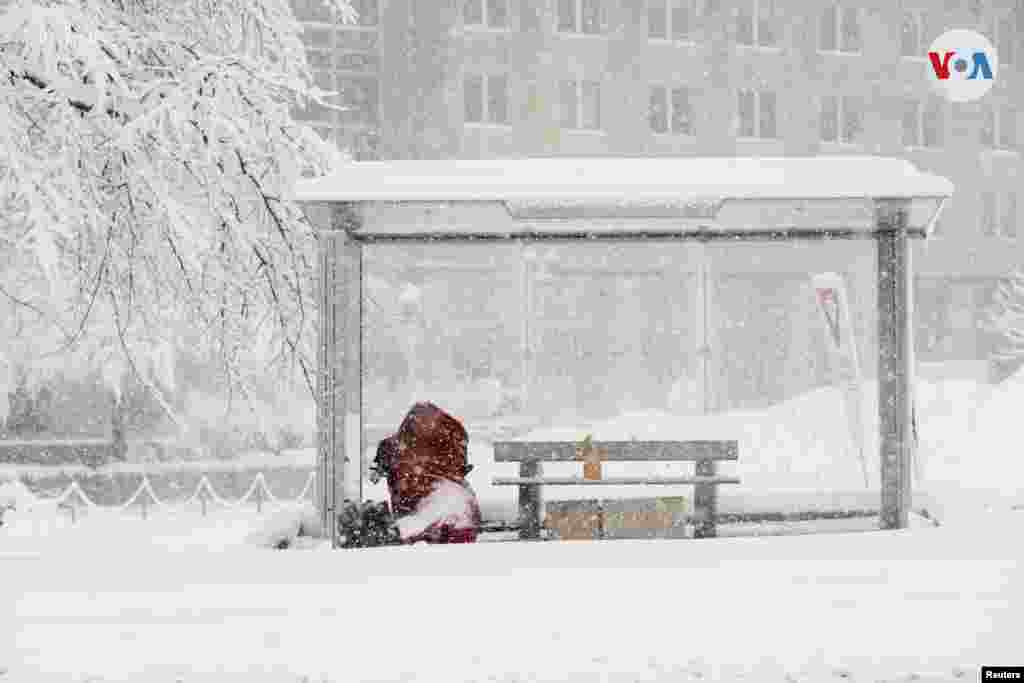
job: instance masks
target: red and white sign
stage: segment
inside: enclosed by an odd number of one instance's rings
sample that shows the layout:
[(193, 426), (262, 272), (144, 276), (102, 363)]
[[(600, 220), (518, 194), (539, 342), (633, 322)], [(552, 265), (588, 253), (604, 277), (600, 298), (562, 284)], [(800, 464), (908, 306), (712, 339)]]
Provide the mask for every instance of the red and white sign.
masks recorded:
[(834, 371), (834, 383), (842, 392), (844, 410), (848, 423), (852, 448), (861, 463), (866, 488), (870, 485), (864, 442), (863, 401), (862, 377), (857, 350), (856, 337), (853, 331), (846, 289), (843, 279), (836, 273), (823, 273), (812, 278), (817, 305), (826, 335), (830, 361)]

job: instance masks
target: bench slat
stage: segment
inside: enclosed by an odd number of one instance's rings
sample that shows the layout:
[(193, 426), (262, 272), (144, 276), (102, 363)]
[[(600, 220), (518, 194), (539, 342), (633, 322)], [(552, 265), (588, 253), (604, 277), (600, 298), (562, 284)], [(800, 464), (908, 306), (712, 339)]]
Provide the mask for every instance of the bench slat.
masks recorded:
[(734, 477), (702, 477), (698, 476), (682, 477), (608, 477), (597, 480), (590, 480), (579, 477), (495, 477), (492, 481), (492, 485), (583, 485), (587, 486), (598, 485), (689, 485), (712, 484), (739, 484), (741, 479)]
[[(676, 462), (706, 460), (733, 461), (738, 460), (738, 441), (594, 441), (592, 446), (604, 452), (604, 460), (608, 462), (625, 461)], [(494, 462), (518, 462), (529, 460), (544, 462), (577, 462), (580, 443), (571, 441), (533, 442), (500, 441), (494, 443)]]

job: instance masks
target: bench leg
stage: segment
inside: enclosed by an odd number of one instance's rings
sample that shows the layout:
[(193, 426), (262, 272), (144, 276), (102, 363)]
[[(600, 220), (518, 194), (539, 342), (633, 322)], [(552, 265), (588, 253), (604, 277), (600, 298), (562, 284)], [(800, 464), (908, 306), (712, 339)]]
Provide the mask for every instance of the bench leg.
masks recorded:
[[(519, 521), (520, 527), (519, 536), (521, 540), (539, 540), (541, 536), (542, 521), (541, 517), (543, 508), (542, 495), (542, 487), (538, 485), (520, 485), (518, 489), (519, 509)], [(520, 477), (540, 477), (542, 472), (542, 464), (538, 461), (521, 461), (520, 466)]]
[[(694, 507), (696, 519), (694, 534), (694, 538), (712, 538), (717, 536), (716, 520), (717, 512), (717, 486), (713, 484), (695, 484)], [(696, 475), (714, 477), (717, 473), (716, 462), (712, 460), (699, 460), (696, 464)]]

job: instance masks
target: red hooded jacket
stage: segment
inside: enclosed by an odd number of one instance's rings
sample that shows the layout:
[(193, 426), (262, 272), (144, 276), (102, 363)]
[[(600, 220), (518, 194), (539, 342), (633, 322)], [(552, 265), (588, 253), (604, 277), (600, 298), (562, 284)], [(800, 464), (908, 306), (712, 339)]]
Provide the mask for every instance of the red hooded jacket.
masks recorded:
[(455, 543), (475, 542), (479, 532), (481, 517), (476, 495), (464, 478), (472, 468), (467, 462), (468, 435), (461, 422), (431, 403), (416, 403), (405, 416), (397, 433), (379, 443), (374, 469), (378, 475), (386, 475), (392, 509), (401, 530), (404, 542)]

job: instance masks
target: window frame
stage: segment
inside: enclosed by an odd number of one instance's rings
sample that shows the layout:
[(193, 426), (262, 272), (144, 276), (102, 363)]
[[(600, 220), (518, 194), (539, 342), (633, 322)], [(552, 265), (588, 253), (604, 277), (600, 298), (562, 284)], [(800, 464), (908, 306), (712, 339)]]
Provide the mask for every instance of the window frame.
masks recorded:
[[(939, 149), (946, 149), (947, 141), (948, 108), (944, 103), (933, 97), (925, 100), (920, 108), (921, 130), (922, 135), (921, 140), (922, 146), (926, 149), (934, 150)], [(940, 138), (936, 145), (928, 144), (927, 135), (928, 128), (927, 123), (928, 113), (938, 111), (940, 118), (938, 130)]]
[[(376, 81), (373, 88), (377, 99), (372, 103), (373, 120), (346, 121), (350, 113), (328, 110), (316, 118), (303, 116), (304, 112), (294, 108), (294, 116), (297, 123), (309, 126), (323, 139), (353, 154), (356, 159), (379, 159), (381, 151), (381, 134), (383, 99), (379, 58), (381, 1), (376, 0), (376, 23), (339, 24), (329, 19), (296, 19), (302, 31), (300, 38), (312, 71), (327, 72), (335, 86), (346, 80)], [(348, 61), (345, 55), (358, 55), (368, 58), (368, 62)], [(330, 101), (344, 106), (343, 95)]]
[[(918, 98), (911, 97), (903, 99), (903, 110), (901, 114), (901, 146), (906, 150), (943, 150), (947, 144), (947, 135), (946, 126), (948, 122), (944, 105), (932, 98)], [(916, 129), (916, 144), (908, 144), (902, 135), (905, 133), (903, 117), (905, 116), (905, 108), (908, 103), (914, 103), (916, 107), (915, 125)], [(941, 124), (938, 129), (940, 137), (938, 144), (932, 145), (927, 144), (926, 133), (927, 129), (925, 122), (927, 112), (938, 111), (942, 117)]]
[[(1011, 240), (1015, 241), (1020, 239), (1020, 193), (1013, 191), (1007, 191), (1002, 193), (998, 215), (999, 237), (1004, 240)], [(1013, 231), (1011, 235), (1007, 229), (1007, 207), (1011, 205), (1013, 209), (1010, 215), (1010, 221), (1013, 225)], [(1002, 206), (1004, 200), (1008, 206)]]
[(381, 0), (351, 0), (351, 5), (368, 2), (372, 2), (374, 5), (374, 13), (375, 21), (371, 24), (362, 22), (362, 13), (359, 14), (359, 19), (357, 25), (362, 28), (369, 28), (376, 29), (380, 26), (381, 4), (382, 6)]
[(911, 15), (914, 18), (917, 34), (916, 44), (914, 54), (903, 54), (903, 42), (902, 25), (901, 23), (900, 46), (900, 59), (903, 60), (919, 62), (927, 62), (925, 39), (925, 32), (927, 25), (927, 10), (923, 9), (911, 9), (902, 9), (903, 16)]
[[(865, 110), (863, 98), (857, 95), (837, 94), (827, 94), (818, 96), (818, 111), (819, 143), (825, 145), (831, 145), (839, 147), (857, 147), (863, 144), (864, 124), (864, 116)], [(847, 121), (847, 109), (844, 105), (849, 102), (860, 102), (859, 117), (860, 125), (857, 138), (846, 140), (843, 135)], [(835, 100), (835, 126), (836, 136), (834, 140), (826, 140), (822, 135), (821, 124), (824, 113), (824, 104), (827, 99)]]
[[(901, 119), (900, 124), (901, 146), (906, 150), (922, 149), (923, 145), (923, 139), (922, 112), (923, 106), (920, 99), (910, 98), (904, 98), (901, 104)], [(906, 139), (907, 128), (906, 124), (907, 120), (907, 113), (908, 105), (914, 105), (914, 138), (911, 142)]]
[[(1002, 104), (990, 104), (985, 110), (986, 121), (982, 128), (982, 133), (979, 137), (979, 143), (986, 151), (1000, 153), (1017, 153), (1018, 135), (1016, 121), (1011, 127), (1013, 136), (1004, 143), (1003, 138), (1006, 131), (1005, 118), (1013, 119), (1017, 118), (1017, 110), (1010, 105)], [(992, 136), (991, 142), (983, 138), (988, 118), (991, 117), (992, 124), (991, 128)]]
[[(769, 44), (761, 44), (760, 11), (763, 3), (770, 5), (772, 20), (775, 16), (775, 0), (745, 0), (743, 7), (749, 7), (751, 12), (752, 32), (752, 42), (748, 43), (739, 41), (739, 31), (737, 26), (735, 43), (740, 49), (751, 50), (778, 51), (782, 49), (778, 27), (773, 27), (773, 42)], [(737, 13), (737, 22), (740, 17)], [(743, 8), (738, 11), (742, 12)]]
[[(983, 238), (1011, 241), (1017, 241), (1021, 239), (1020, 222), (1020, 193), (1013, 191), (984, 191), (979, 194), (981, 209), (979, 213), (979, 232)], [(1008, 207), (1013, 206), (1012, 215), (1009, 220), (1014, 224), (1013, 235), (1007, 229)], [(990, 207), (987, 201), (988, 197), (992, 200)]]
[[(999, 67), (1013, 67), (1020, 57), (1019, 50), (1020, 41), (1013, 27), (1016, 21), (1015, 11), (1012, 10), (1001, 12), (992, 18), (989, 23), (992, 42), (998, 55)], [(1003, 30), (1009, 26), (1009, 38), (1005, 36)], [(1003, 49), (1004, 42), (1011, 47), (1008, 51)], [(1008, 53), (1009, 59), (1005, 59)]]
[[(852, 6), (844, 2), (830, 2), (820, 8), (817, 25), (817, 52), (821, 54), (845, 56), (864, 56), (864, 44), (862, 8), (856, 5)], [(844, 10), (856, 11), (859, 40), (860, 44), (857, 50), (846, 50), (842, 43), (843, 34), (842, 30)], [(820, 14), (830, 9), (835, 11), (832, 29), (834, 31), (835, 47), (831, 49), (827, 49), (822, 46), (823, 38), (821, 31), (823, 20)]]
[[(381, 109), (380, 80), (379, 75), (335, 70), (333, 74), (336, 88), (340, 99), (344, 100), (344, 90), (341, 86), (342, 81), (375, 81), (374, 93), (375, 99), (372, 110), (374, 115), (373, 120), (345, 121), (341, 120), (345, 113), (341, 111), (337, 112), (339, 121), (339, 128), (345, 129), (368, 128), (374, 128), (380, 125), (381, 119)], [(345, 106), (344, 102), (340, 102), (338, 106)]]
[[(299, 36), (310, 63), (310, 69), (315, 78), (318, 73), (327, 74), (332, 84), (331, 90), (340, 93), (331, 100), (333, 104), (344, 105), (339, 83), (346, 80), (376, 80), (376, 101), (373, 106), (374, 121), (344, 121), (345, 112), (325, 108), (324, 115), (314, 118), (304, 116), (302, 110), (296, 110), (296, 121), (315, 128), (319, 131), (331, 131), (330, 140), (340, 140), (348, 134), (379, 132), (382, 108), (381, 93), (381, 76), (379, 68), (367, 69), (346, 68), (337, 66), (339, 56), (350, 52), (354, 54), (375, 54), (373, 49), (346, 49), (341, 37), (346, 34), (376, 35), (379, 44), (379, 23), (371, 25), (353, 24), (340, 25), (310, 20), (297, 20), (303, 33)], [(308, 38), (312, 34), (322, 34), (323, 42), (314, 42)]]
[(994, 238), (998, 237), (1000, 231), (999, 208), (998, 193), (994, 191), (982, 191), (979, 196), (979, 200), (981, 205), (979, 213), (979, 232), (983, 238)]
[[(576, 133), (605, 134), (602, 102), (604, 91), (603, 82), (599, 80), (593, 80), (577, 76), (572, 76), (559, 79), (559, 129)], [(583, 89), (585, 83), (596, 84), (597, 88), (597, 128), (592, 128), (583, 127), (584, 115)], [(574, 85), (574, 97), (575, 119), (571, 127), (566, 127), (563, 114), (563, 110), (565, 103), (562, 96), (564, 92), (563, 85), (570, 82)]]
[[(601, 3), (601, 0), (570, 0), (573, 4), (573, 26), (572, 30), (562, 29), (560, 21), (560, 13), (559, 0), (556, 0), (555, 25), (556, 34), (563, 36), (569, 36), (593, 38), (598, 38), (605, 37), (605, 24), (604, 7)], [(599, 9), (598, 30), (592, 33), (583, 31), (583, 10), (585, 2), (593, 2), (597, 3)]]
[[(695, 45), (697, 41), (694, 35), (697, 30), (697, 24), (700, 17), (700, 0), (663, 0), (665, 13), (664, 22), (666, 33), (665, 37), (653, 36), (650, 32), (650, 14), (652, 10), (650, 0), (646, 0), (645, 4), (647, 11), (647, 38), (649, 42), (664, 44), (683, 45)], [(685, 37), (677, 38), (674, 31), (673, 3), (685, 2), (690, 13), (691, 24), (690, 29)]]
[(917, 301), (929, 301), (929, 306), (915, 306), (915, 343), (922, 354), (940, 354), (947, 352), (947, 341), (953, 338), (953, 318), (952, 314), (953, 302), (952, 289), (947, 281), (937, 276), (924, 276), (918, 275), (914, 277), (913, 295)]
[[(737, 141), (745, 141), (776, 142), (781, 140), (779, 129), (779, 115), (778, 106), (779, 102), (778, 91), (774, 90), (765, 90), (748, 87), (740, 87), (736, 92), (737, 121), (738, 125), (736, 136)], [(740, 98), (744, 92), (753, 94), (754, 106), (753, 110), (754, 122), (754, 136), (742, 135), (743, 124), (739, 104)], [(775, 107), (774, 118), (775, 130), (772, 136), (765, 136), (762, 127), (762, 99), (764, 93), (771, 93), (774, 97)]]
[[(650, 102), (652, 91), (658, 89), (664, 94), (666, 106), (665, 112), (666, 122), (666, 131), (657, 131), (650, 124), (650, 116), (648, 116), (648, 129), (650, 133), (658, 137), (677, 139), (693, 139), (697, 138), (696, 117), (693, 104), (694, 89), (688, 85), (659, 82), (649, 84), (648, 93), (648, 104)], [(687, 95), (687, 101), (689, 108), (691, 128), (691, 132), (676, 132), (672, 125), (674, 119), (675, 107), (673, 95), (676, 91), (685, 91)]]
[[(338, 17), (320, 0), (289, 0), (289, 4), (296, 21), (303, 26), (313, 23), (333, 27), (343, 26), (337, 22)], [(351, 0), (352, 9), (357, 12), (357, 21), (353, 24), (344, 24), (344, 28), (369, 29), (379, 29), (382, 5), (382, 0)], [(373, 23), (364, 23), (364, 13), (359, 11), (362, 4), (370, 4), (374, 6), (373, 16), (375, 20)], [(308, 13), (311, 18), (307, 18), (307, 8), (316, 8), (316, 10)]]
[(511, 32), (511, 4), (510, 0), (497, 0), (504, 4), (505, 10), (505, 23), (501, 26), (495, 26), (491, 24), (490, 10), (489, 5), (492, 0), (479, 0), (481, 7), (481, 23), (471, 23), (466, 21), (466, 14), (465, 9), (467, 2), (463, 0), (462, 5), (461, 19), (463, 28), (473, 32), (483, 32), (506, 33)]
[[(511, 74), (506, 72), (499, 73), (474, 71), (468, 71), (463, 74), (463, 125), (471, 127), (512, 128), (511, 83)], [(466, 118), (467, 98), (466, 80), (476, 77), (481, 79), (480, 101), (481, 121), (471, 121)], [(492, 117), (490, 92), (492, 88), (492, 82), (502, 77), (505, 82), (505, 121), (495, 121)]]

